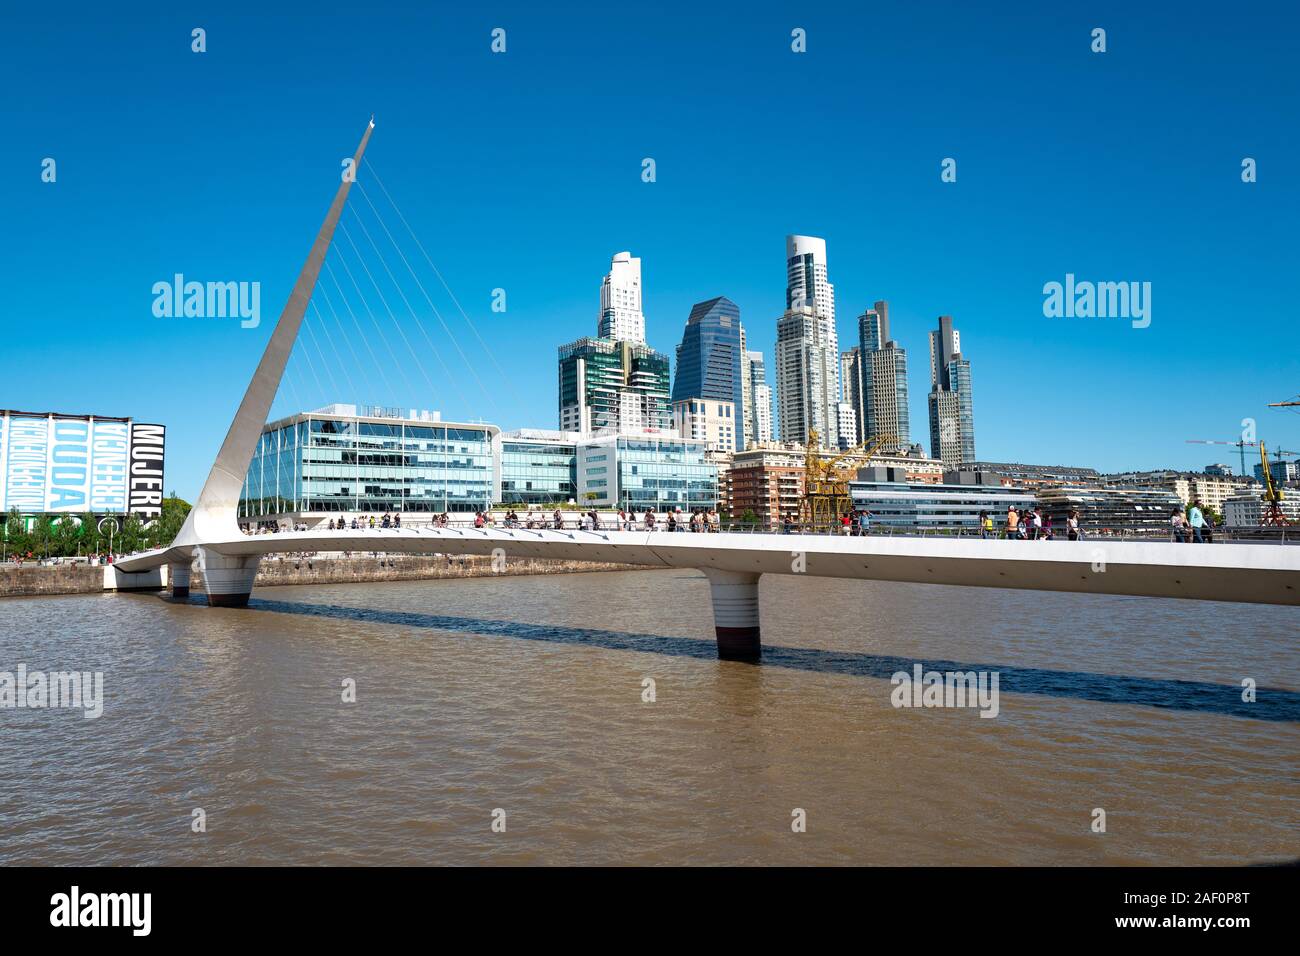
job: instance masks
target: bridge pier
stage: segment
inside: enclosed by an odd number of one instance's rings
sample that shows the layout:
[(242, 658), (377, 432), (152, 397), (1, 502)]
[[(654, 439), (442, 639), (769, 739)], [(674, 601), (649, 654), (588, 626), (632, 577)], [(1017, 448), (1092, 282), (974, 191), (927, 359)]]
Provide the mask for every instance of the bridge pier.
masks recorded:
[(214, 607), (245, 607), (250, 597), (260, 560), (259, 555), (224, 555), (201, 545), (198, 550), (208, 604)]
[(760, 574), (751, 572), (737, 572), (706, 568), (701, 569), (709, 580), (711, 593), (719, 658), (726, 660), (759, 661), (761, 654), (758, 585)]
[(168, 562), (168, 578), (172, 597), (176, 599), (185, 599), (189, 597), (191, 578), (191, 562)]

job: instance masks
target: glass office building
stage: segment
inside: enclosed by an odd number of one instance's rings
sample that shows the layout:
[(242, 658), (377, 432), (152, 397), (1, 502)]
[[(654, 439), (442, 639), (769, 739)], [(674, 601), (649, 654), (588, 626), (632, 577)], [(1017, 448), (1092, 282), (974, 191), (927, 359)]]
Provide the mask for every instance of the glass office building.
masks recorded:
[(855, 508), (870, 510), (873, 529), (891, 528), (898, 531), (941, 530), (979, 533), (979, 513), (990, 512), (1000, 532), (1007, 508), (1030, 509), (1037, 503), (1032, 490), (994, 485), (970, 484), (924, 484), (892, 480), (896, 468), (867, 468), (859, 471), (859, 479), (849, 482), (849, 491)]
[(576, 462), (578, 434), (534, 429), (521, 429), (503, 435), (501, 442), (501, 503), (505, 505), (547, 505), (576, 501)]
[(1176, 493), (1170, 489), (1073, 486), (1039, 488), (1037, 495), (1039, 505), (1058, 527), (1062, 526), (1071, 511), (1078, 511), (1083, 525), (1090, 530), (1105, 532), (1125, 532), (1144, 531), (1159, 535), (1168, 534), (1171, 513), (1185, 509), (1183, 503)]
[(667, 356), (639, 343), (597, 338), (585, 338), (559, 347), (558, 382), (560, 430), (587, 433), (603, 429), (671, 428), (671, 413), (669, 400), (670, 364)]
[(252, 460), (241, 496), (239, 516), (249, 519), (306, 514), (410, 512), (420, 514), (471, 512), (490, 507), (499, 495), (499, 478), (495, 464), (501, 431), (494, 425), (444, 423), (433, 413), (350, 405), (333, 405), (266, 424)]
[(596, 507), (619, 508), (641, 512), (647, 509), (663, 512), (679, 508), (686, 512), (700, 508), (716, 508), (718, 499), (718, 473), (716, 464), (706, 460), (706, 444), (702, 441), (648, 434), (644, 435), (615, 435), (594, 438), (579, 445), (577, 467), (580, 502)]
[(735, 448), (743, 449), (746, 444), (746, 423), (743, 418), (744, 400), (744, 366), (745, 340), (738, 307), (726, 297), (716, 297), (692, 306), (681, 342), (677, 348), (677, 363), (672, 395), (673, 404), (696, 399), (712, 399), (731, 402), (734, 408)]

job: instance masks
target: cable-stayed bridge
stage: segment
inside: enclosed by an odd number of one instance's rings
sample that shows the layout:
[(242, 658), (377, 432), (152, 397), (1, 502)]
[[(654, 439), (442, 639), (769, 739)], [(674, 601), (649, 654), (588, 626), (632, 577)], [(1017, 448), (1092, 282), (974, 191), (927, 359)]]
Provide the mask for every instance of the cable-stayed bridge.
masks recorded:
[[(164, 565), (175, 596), (188, 595), (192, 561), (198, 557), (209, 605), (242, 607), (249, 600), (262, 554), (310, 551), (378, 551), (583, 560), (702, 570), (710, 581), (719, 654), (726, 658), (757, 659), (761, 652), (758, 588), (762, 574), (798, 574), (870, 580), (1300, 605), (1300, 547), (1270, 544), (1215, 544), (1210, 546), (1097, 539), (1040, 546), (1005, 540), (796, 536), (740, 533), (676, 534), (670, 532), (483, 528), (332, 529), (248, 536), (239, 530), (237, 508), (246, 473), (282, 382), (309, 305), (323, 330), (327, 325), (312, 296), (318, 291), (342, 333), (342, 312), (352, 320), (370, 355), (353, 354), (355, 364), (371, 363), (383, 377), (385, 367), (402, 367), (379, 356), (362, 328), (361, 313), (371, 319), (392, 359), (397, 355), (362, 289), (366, 279), (414, 357), (416, 348), (397, 323), (396, 312), (351, 232), (339, 227), (355, 176), (344, 176), (192, 510), (171, 547), (122, 558), (113, 568), (120, 587), (160, 587)], [(380, 243), (358, 218), (362, 241), (369, 244), (422, 333), (416, 311), (380, 251)], [(440, 322), (444, 320), (364, 190), (362, 195)], [(340, 259), (342, 279), (326, 258), (339, 230), (352, 256)], [(355, 152), (351, 167), (359, 175), (374, 123), (370, 121)], [(309, 326), (308, 335), (327, 377), (333, 376), (325, 351)], [(456, 345), (461, 360), (479, 382), (474, 362)], [(308, 347), (303, 351), (318, 386), (322, 385)], [(430, 339), (430, 353), (444, 362)]]

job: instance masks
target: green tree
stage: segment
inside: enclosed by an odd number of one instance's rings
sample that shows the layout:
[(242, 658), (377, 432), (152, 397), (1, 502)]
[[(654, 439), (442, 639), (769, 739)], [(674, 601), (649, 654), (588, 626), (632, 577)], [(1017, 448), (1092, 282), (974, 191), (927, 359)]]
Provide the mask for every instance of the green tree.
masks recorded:
[(71, 556), (77, 553), (81, 537), (80, 526), (77, 518), (71, 515), (61, 515), (54, 523), (54, 533), (51, 545), (52, 553), (61, 556)]
[(145, 530), (142, 523), (137, 515), (131, 514), (125, 517), (121, 529), (113, 540), (113, 548), (117, 553), (122, 554), (143, 550), (145, 543)]
[(100, 518), (91, 512), (87, 512), (80, 515), (79, 536), (78, 544), (81, 554), (88, 555), (102, 550), (100, 543), (100, 537), (97, 527)]
[(5, 521), (4, 536), (6, 544), (5, 549), (6, 556), (11, 557), (16, 554), (24, 554), (31, 548), (30, 537), (26, 530), (20, 513), (17, 508), (13, 508), (8, 514)]
[(174, 491), (162, 502), (162, 514), (147, 528), (146, 537), (149, 548), (158, 548), (169, 546), (178, 534), (192, 507), (190, 503), (177, 497)]
[(57, 532), (52, 517), (48, 514), (43, 514), (37, 518), (30, 533), (30, 548), (38, 557), (45, 557), (49, 555), (57, 537)]

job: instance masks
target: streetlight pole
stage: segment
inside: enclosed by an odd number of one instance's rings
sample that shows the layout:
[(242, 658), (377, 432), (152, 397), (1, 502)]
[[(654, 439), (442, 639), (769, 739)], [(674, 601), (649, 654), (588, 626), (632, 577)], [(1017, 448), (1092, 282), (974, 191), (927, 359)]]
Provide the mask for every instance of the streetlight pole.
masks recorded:
[(116, 518), (111, 516), (107, 516), (101, 518), (97, 525), (97, 530), (103, 535), (105, 522), (110, 522), (110, 528), (109, 533), (110, 541), (110, 555), (113, 555), (113, 540), (116, 530), (118, 530), (118, 522)]

